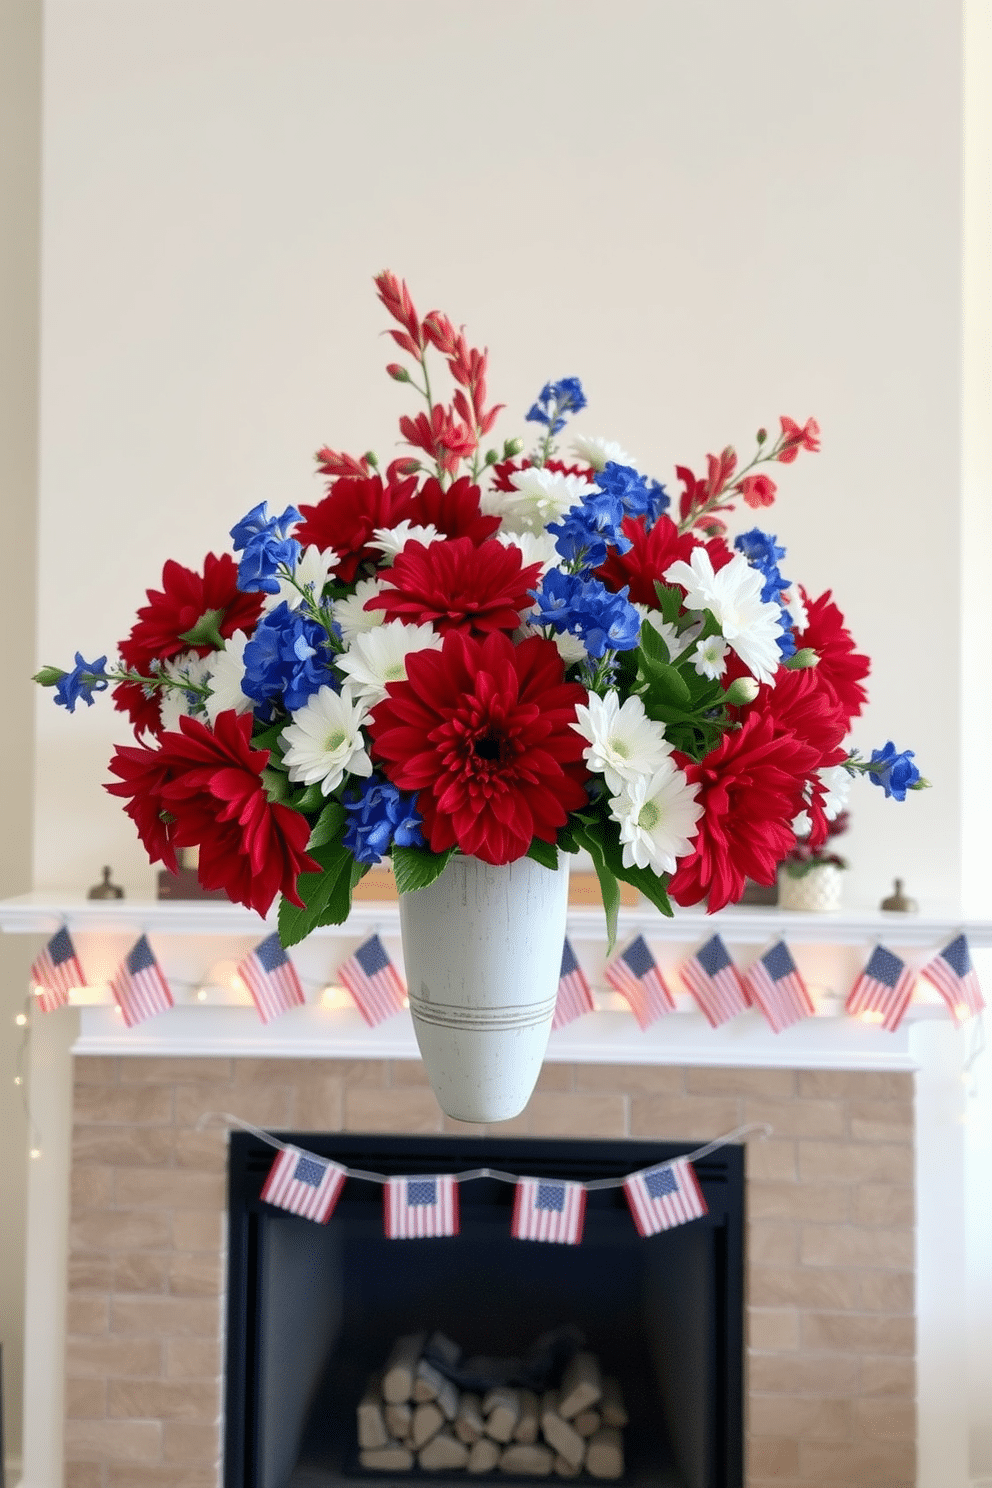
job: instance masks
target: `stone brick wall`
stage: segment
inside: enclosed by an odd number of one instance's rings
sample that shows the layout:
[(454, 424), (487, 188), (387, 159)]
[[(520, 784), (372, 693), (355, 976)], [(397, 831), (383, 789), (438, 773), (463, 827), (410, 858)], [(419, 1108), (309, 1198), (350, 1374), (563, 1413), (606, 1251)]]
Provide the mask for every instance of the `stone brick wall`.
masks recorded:
[[(642, 1066), (547, 1065), (525, 1114), (498, 1129), (506, 1134), (706, 1140), (747, 1121), (769, 1122), (775, 1135), (748, 1144), (748, 1488), (911, 1488), (915, 1481), (913, 1266), (913, 1086), (911, 1075)], [(443, 1118), (418, 1062), (98, 1058), (76, 1059), (67, 1359), (66, 1488), (218, 1488), (221, 1446), (226, 1134), (221, 1127), (196, 1131), (205, 1112), (227, 1111), (260, 1126), (306, 1131), (466, 1132), (466, 1126)]]

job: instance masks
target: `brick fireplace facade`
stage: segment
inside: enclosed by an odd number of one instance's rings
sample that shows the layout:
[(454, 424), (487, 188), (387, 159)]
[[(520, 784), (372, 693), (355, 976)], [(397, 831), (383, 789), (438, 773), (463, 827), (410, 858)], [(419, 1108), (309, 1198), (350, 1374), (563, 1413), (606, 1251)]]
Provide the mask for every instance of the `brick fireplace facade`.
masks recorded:
[[(508, 1135), (705, 1141), (746, 1122), (768, 1122), (775, 1133), (748, 1148), (747, 1364), (748, 1488), (908, 1488), (915, 1483), (914, 1201), (913, 1076), (901, 1073), (574, 1064), (546, 1064), (527, 1111), (498, 1130)], [(92, 1057), (75, 1059), (65, 1435), (66, 1488), (218, 1488), (222, 1430), (222, 1356), (225, 1296), (226, 1131), (219, 1122), (197, 1130), (207, 1112), (228, 1112), (256, 1125), (289, 1130), (416, 1133), (481, 1131), (443, 1117), (417, 1061)]]

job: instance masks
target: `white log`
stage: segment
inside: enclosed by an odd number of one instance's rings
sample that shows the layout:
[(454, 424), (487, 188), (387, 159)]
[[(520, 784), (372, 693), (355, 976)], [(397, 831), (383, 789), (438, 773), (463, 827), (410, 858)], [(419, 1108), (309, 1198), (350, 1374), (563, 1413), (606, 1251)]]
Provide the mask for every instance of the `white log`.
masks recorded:
[(604, 1426), (623, 1427), (627, 1425), (629, 1420), (622, 1393), (619, 1383), (614, 1377), (606, 1376), (602, 1380), (603, 1393), (600, 1405)]
[(597, 1404), (602, 1394), (602, 1383), (600, 1367), (596, 1355), (586, 1351), (580, 1351), (574, 1355), (565, 1368), (562, 1379), (558, 1412), (564, 1420), (570, 1420), (579, 1413)]
[(602, 1427), (589, 1441), (586, 1459), (586, 1469), (592, 1476), (603, 1479), (615, 1479), (622, 1476), (624, 1469), (624, 1459), (622, 1439), (618, 1427)]
[(394, 1345), (383, 1373), (383, 1394), (387, 1403), (398, 1404), (411, 1399), (417, 1363), (426, 1339), (425, 1333), (400, 1336)]
[(382, 1376), (376, 1372), (369, 1379), (364, 1393), (357, 1407), (357, 1427), (359, 1446), (363, 1449), (372, 1450), (385, 1447), (389, 1442), (389, 1433), (384, 1419), (381, 1388)]
[(457, 1439), (447, 1427), (435, 1434), (418, 1454), (418, 1463), (422, 1469), (432, 1471), (464, 1468), (468, 1462), (469, 1450), (466, 1444)]
[(542, 1399), (541, 1408), (541, 1426), (545, 1439), (558, 1455), (575, 1467), (581, 1466), (586, 1454), (586, 1442), (574, 1429), (572, 1425), (561, 1417), (559, 1391), (547, 1391)]
[(444, 1423), (443, 1413), (435, 1402), (426, 1402), (416, 1406), (413, 1411), (410, 1432), (410, 1438), (414, 1447), (419, 1450), (435, 1435), (439, 1432)]
[(584, 1438), (592, 1437), (603, 1423), (601, 1412), (595, 1409), (588, 1409), (580, 1412), (573, 1418), (571, 1423), (576, 1431)]
[(499, 1465), (502, 1472), (531, 1476), (548, 1476), (552, 1470), (554, 1459), (554, 1453), (543, 1444), (514, 1443), (503, 1450)]
[(479, 1474), (492, 1471), (500, 1461), (502, 1450), (499, 1444), (490, 1438), (483, 1436), (474, 1442), (469, 1450), (467, 1465), (468, 1472), (472, 1474)]
[(459, 1392), (456, 1386), (426, 1359), (422, 1357), (417, 1363), (416, 1374), (413, 1386), (413, 1398), (415, 1402), (420, 1403), (435, 1399), (448, 1420), (454, 1420), (458, 1411)]
[(410, 1471), (413, 1465), (413, 1454), (407, 1447), (397, 1444), (393, 1444), (384, 1448), (371, 1450), (364, 1450), (359, 1453), (361, 1466), (368, 1469), (387, 1471)]
[(536, 1393), (522, 1388), (519, 1392), (520, 1404), (520, 1415), (512, 1437), (517, 1443), (532, 1444), (537, 1441), (539, 1433), (539, 1421), (540, 1403)]
[(482, 1403), (482, 1410), (486, 1420), (485, 1433), (496, 1441), (505, 1444), (511, 1441), (520, 1415), (521, 1403), (518, 1391), (506, 1387), (497, 1387), (488, 1392)]
[(406, 1402), (396, 1404), (388, 1404), (385, 1408), (385, 1423), (391, 1437), (398, 1441), (404, 1441), (410, 1434), (412, 1415), (412, 1406)]
[(466, 1391), (461, 1394), (454, 1426), (455, 1431), (459, 1438), (470, 1445), (479, 1439), (484, 1434), (485, 1426), (481, 1411), (481, 1397), (474, 1392)]

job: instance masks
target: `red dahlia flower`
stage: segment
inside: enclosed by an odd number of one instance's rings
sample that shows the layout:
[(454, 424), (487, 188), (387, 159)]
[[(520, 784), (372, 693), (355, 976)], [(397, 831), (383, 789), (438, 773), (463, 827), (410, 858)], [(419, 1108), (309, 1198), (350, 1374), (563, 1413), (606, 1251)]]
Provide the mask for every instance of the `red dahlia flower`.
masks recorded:
[(855, 650), (855, 642), (843, 624), (843, 616), (827, 591), (813, 602), (802, 591), (807, 604), (807, 627), (795, 637), (797, 648), (811, 648), (819, 658), (816, 672), (818, 683), (832, 692), (847, 721), (846, 733), (852, 719), (860, 714), (867, 699), (867, 692), (860, 682), (870, 673), (870, 659)]
[(804, 808), (803, 787), (820, 760), (817, 750), (789, 733), (777, 737), (773, 717), (751, 715), (739, 731), (725, 734), (716, 748), (699, 763), (681, 761), (689, 782), (699, 782), (698, 801), (705, 813), (698, 821), (693, 853), (681, 859), (669, 886), (670, 895), (680, 905), (694, 905), (708, 895), (708, 907), (712, 912), (740, 899), (746, 876), (763, 885), (774, 882), (778, 864), (796, 843), (791, 821)]
[(432, 623), (440, 633), (460, 628), (479, 636), (495, 630), (512, 631), (520, 625), (520, 614), (534, 603), (528, 591), (539, 583), (541, 566), (538, 562), (522, 568), (522, 554), (516, 546), (505, 547), (493, 539), (476, 547), (469, 536), (450, 540), (433, 542), (427, 547), (415, 540), (409, 541), (388, 570), (379, 575), (387, 588), (364, 605), (367, 610), (383, 609), (388, 620), (400, 619), (408, 624)]
[(232, 899), (265, 915), (278, 891), (300, 906), (296, 885), (300, 872), (319, 871), (319, 865), (305, 854), (311, 828), (303, 816), (289, 808), (269, 801), (260, 779), (270, 752), (251, 748), (251, 718), (230, 712), (219, 714), (213, 731), (187, 716), (180, 719), (180, 732), (162, 733), (158, 749), (118, 747), (109, 768), (122, 782), (105, 787), (110, 793), (130, 799), (124, 810), (132, 817), (151, 861), (162, 861), (175, 872), (175, 848), (199, 846), (198, 878), (206, 889), (221, 889)]
[(525, 855), (534, 837), (553, 843), (569, 812), (586, 805), (584, 741), (574, 729), (575, 707), (587, 699), (584, 687), (564, 682), (564, 667), (554, 642), (535, 636), (516, 646), (498, 631), (479, 641), (460, 631), (451, 631), (439, 651), (422, 651), (407, 657), (407, 680), (388, 684), (389, 697), (374, 708), (370, 725), (374, 754), (390, 780), (402, 790), (419, 791), (417, 802), (430, 848), (437, 853), (454, 846), (491, 864), (505, 864)]
[(304, 520), (292, 534), (305, 547), (314, 545), (321, 551), (333, 550), (340, 559), (333, 576), (347, 584), (351, 583), (360, 564), (366, 559), (381, 560), (381, 551), (369, 545), (376, 528), (391, 528), (412, 517), (412, 500), (416, 486), (415, 477), (384, 484), (380, 476), (344, 477), (335, 481), (328, 494), (316, 505), (300, 506)]
[(594, 572), (608, 588), (617, 593), (627, 584), (631, 603), (642, 603), (656, 610), (658, 604), (655, 582), (664, 582), (664, 571), (676, 561), (690, 562), (692, 551), (698, 546), (703, 546), (711, 558), (715, 572), (728, 563), (733, 555), (722, 538), (714, 538), (702, 544), (691, 533), (679, 534), (676, 524), (666, 515), (661, 515), (649, 531), (643, 518), (624, 517), (621, 529), (633, 546), (624, 554), (611, 550), (606, 562)]
[(468, 477), (461, 477), (445, 490), (436, 478), (429, 478), (413, 499), (412, 521), (419, 525), (433, 525), (439, 533), (448, 538), (467, 537), (477, 546), (495, 533), (501, 525), (499, 516), (484, 516), (480, 510), (480, 490)]

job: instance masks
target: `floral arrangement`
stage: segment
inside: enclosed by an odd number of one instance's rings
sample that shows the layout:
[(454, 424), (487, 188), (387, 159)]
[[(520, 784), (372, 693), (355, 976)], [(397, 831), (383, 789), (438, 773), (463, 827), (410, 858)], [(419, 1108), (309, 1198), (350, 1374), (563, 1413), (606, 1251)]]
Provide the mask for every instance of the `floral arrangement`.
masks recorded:
[(847, 831), (849, 823), (848, 812), (842, 811), (833, 820), (828, 820), (823, 838), (816, 845), (812, 845), (810, 835), (797, 835), (796, 844), (780, 865), (790, 877), (796, 879), (803, 878), (815, 868), (830, 865), (845, 871), (848, 866), (847, 860), (836, 852), (830, 845), (834, 838)]
[[(177, 849), (199, 848), (199, 881), (264, 914), (280, 894), (279, 931), (285, 945), (348, 915), (353, 887), (371, 866), (389, 856), (400, 893), (431, 883), (455, 851), (500, 865), (527, 855), (553, 868), (560, 852), (588, 851), (598, 873), (612, 934), (623, 879), (664, 912), (705, 900), (712, 911), (739, 899), (746, 877), (768, 884), (800, 839), (816, 851), (859, 773), (897, 799), (925, 785), (910, 753), (888, 743), (865, 761), (844, 742), (865, 701), (869, 660), (857, 651), (829, 591), (813, 599), (780, 572), (785, 550), (757, 526), (729, 540), (725, 517), (739, 503), (758, 511), (776, 500), (775, 470), (820, 447), (817, 423), (782, 417), (776, 438), (759, 429), (753, 457), (741, 466), (732, 447), (707, 457), (705, 475), (678, 465), (676, 498), (611, 440), (578, 435), (563, 455), (558, 437), (587, 401), (577, 377), (547, 383), (525, 417), (538, 431), (529, 454), (520, 438), (486, 447), (500, 407), (488, 403), (487, 359), (441, 311), (419, 316), (405, 284), (386, 271), (374, 280), (406, 364), (389, 363), (388, 376), (418, 392), (426, 407), (398, 423), (406, 451), (382, 469), (373, 451), (357, 457), (323, 447), (316, 460), (327, 485), (322, 500), (274, 515), (259, 504), (231, 529), (235, 557), (207, 555), (200, 573), (168, 561), (111, 669), (105, 656), (37, 674), (69, 711), (110, 686), (138, 741), (115, 749), (108, 791), (122, 798), (150, 858), (175, 870)], [(433, 391), (438, 356), (455, 384), (448, 404)]]

